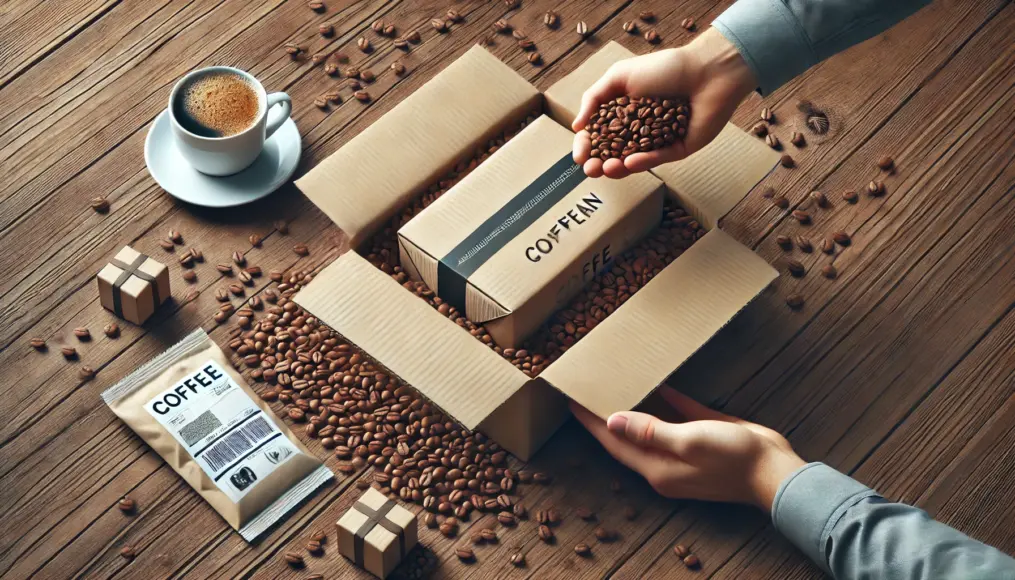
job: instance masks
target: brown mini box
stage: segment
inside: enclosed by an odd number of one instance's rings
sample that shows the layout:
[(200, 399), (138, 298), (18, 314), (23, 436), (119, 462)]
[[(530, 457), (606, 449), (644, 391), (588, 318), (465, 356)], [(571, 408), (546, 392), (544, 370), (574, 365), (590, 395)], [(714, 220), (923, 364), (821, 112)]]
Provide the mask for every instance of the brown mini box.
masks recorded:
[[(528, 459), (568, 417), (567, 396), (602, 417), (637, 406), (778, 275), (764, 260), (717, 228), (718, 220), (778, 163), (778, 155), (731, 125), (708, 147), (688, 159), (656, 171), (671, 194), (710, 231), (533, 380), (352, 250), (330, 264), (294, 300), (354, 343), (466, 427), (481, 430), (522, 459)], [(456, 162), (469, 156), (479, 143), (520, 120), (543, 100), (539, 93), (520, 76), (480, 47), (475, 47), (297, 182), (297, 186), (351, 236), (354, 249)], [(631, 54), (611, 42), (585, 64), (546, 92), (546, 109), (560, 122), (571, 122), (583, 92), (608, 65)], [(432, 115), (449, 124), (444, 134), (420, 128), (431, 127)], [(420, 141), (408, 143), (405, 133)], [(385, 186), (373, 187), (379, 178)]]
[(443, 299), (478, 324), (483, 324), (499, 346), (515, 348), (609, 265), (659, 223), (663, 204), (662, 182), (645, 172), (619, 180), (588, 178), (572, 158), (573, 133), (545, 116), (540, 116), (498, 150), (491, 157), (398, 231), (401, 264), (412, 279), (423, 281)]
[(369, 488), (337, 522), (339, 552), (358, 566), (380, 578), (386, 578), (417, 543), (418, 533), (417, 517), (411, 512), (373, 488)]
[(139, 325), (144, 323), (170, 295), (168, 268), (163, 264), (139, 252), (126, 245), (96, 276), (101, 304), (118, 316)]

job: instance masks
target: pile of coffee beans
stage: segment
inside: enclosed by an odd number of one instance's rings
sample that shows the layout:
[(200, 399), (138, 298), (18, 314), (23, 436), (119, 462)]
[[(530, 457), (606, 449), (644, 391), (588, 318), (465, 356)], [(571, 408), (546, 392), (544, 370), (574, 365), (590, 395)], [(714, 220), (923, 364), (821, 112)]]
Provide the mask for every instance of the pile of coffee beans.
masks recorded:
[(670, 146), (686, 135), (690, 114), (689, 103), (678, 99), (662, 99), (647, 97), (622, 96), (603, 104), (593, 114), (585, 128), (591, 135), (592, 155), (604, 160), (612, 158), (622, 159), (637, 152), (648, 152)]
[(477, 325), (444, 301), (422, 282), (412, 281), (400, 266), (397, 239), (397, 230), (431, 204), (535, 118), (530, 115), (520, 126), (493, 139), (469, 160), (458, 164), (445, 178), (432, 185), (367, 244), (366, 258), (373, 264), (488, 346), (530, 377), (535, 377), (602, 321), (706, 233), (705, 229), (682, 209), (668, 200), (660, 226), (649, 236), (617, 259), (612, 268), (573, 299), (567, 307), (555, 313), (547, 323), (520, 348), (500, 348), (481, 324)]

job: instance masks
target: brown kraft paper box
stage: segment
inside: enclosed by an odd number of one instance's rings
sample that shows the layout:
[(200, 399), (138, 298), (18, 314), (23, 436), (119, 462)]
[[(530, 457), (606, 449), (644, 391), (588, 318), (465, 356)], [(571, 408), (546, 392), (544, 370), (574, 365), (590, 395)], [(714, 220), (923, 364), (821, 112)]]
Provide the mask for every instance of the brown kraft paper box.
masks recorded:
[[(769, 264), (716, 227), (721, 217), (778, 163), (778, 154), (729, 125), (713, 143), (687, 160), (664, 166), (654, 173), (666, 184), (666, 190), (710, 231), (533, 380), (352, 250), (339, 257), (294, 298), (298, 303), (383, 364), (468, 429), (480, 429), (523, 460), (529, 458), (568, 417), (567, 396), (601, 416), (634, 408), (770, 283), (778, 274)], [(456, 162), (469, 156), (478, 143), (521, 119), (532, 107), (543, 105), (558, 122), (569, 123), (577, 110), (582, 93), (610, 64), (631, 54), (612, 41), (589, 60), (595, 67), (584, 66), (557, 82), (543, 95), (481, 47), (475, 47), (298, 181), (297, 186), (350, 236), (354, 249)], [(449, 123), (445, 131), (435, 134), (419, 127), (431, 124), (431, 114)], [(386, 188), (372, 188), (370, 169), (392, 173), (384, 177)], [(407, 149), (400, 135), (386, 133), (396, 127), (418, 139)], [(371, 131), (381, 125), (386, 132)]]
[(379, 578), (386, 578), (418, 542), (418, 522), (415, 514), (373, 488), (368, 488), (346, 513), (336, 522), (338, 547), (341, 554)]
[(621, 180), (587, 178), (571, 157), (573, 133), (542, 115), (498, 150), (491, 157), (398, 231), (401, 263), (412, 279), (422, 280), (446, 302), (485, 327), (500, 347), (516, 347), (611, 262), (660, 223), (662, 207), (662, 183), (647, 173), (637, 174)]

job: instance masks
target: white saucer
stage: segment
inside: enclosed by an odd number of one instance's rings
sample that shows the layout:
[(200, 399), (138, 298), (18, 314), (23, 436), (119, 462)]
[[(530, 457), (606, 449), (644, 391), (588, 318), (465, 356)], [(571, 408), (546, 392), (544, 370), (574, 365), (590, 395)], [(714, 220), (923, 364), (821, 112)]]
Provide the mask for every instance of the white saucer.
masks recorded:
[(301, 152), (301, 139), (298, 129), (290, 117), (265, 144), (264, 149), (251, 166), (236, 174), (223, 177), (214, 177), (203, 174), (192, 168), (178, 150), (171, 130), (168, 111), (163, 111), (152, 124), (146, 139), (144, 152), (147, 168), (157, 183), (171, 195), (184, 202), (205, 207), (230, 207), (245, 204), (266, 196), (276, 190), (290, 178), (296, 170)]

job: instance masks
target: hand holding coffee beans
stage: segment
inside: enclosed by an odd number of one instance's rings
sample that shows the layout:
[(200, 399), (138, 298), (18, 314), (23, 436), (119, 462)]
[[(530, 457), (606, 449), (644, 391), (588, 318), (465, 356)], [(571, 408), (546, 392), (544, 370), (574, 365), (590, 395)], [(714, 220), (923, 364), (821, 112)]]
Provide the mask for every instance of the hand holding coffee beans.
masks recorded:
[(585, 128), (589, 132), (591, 139), (592, 155), (604, 160), (615, 158), (621, 159), (639, 152), (648, 152), (672, 145), (686, 135), (690, 116), (690, 108), (686, 102), (678, 99), (664, 99), (645, 97), (621, 96), (604, 104), (593, 114)]

